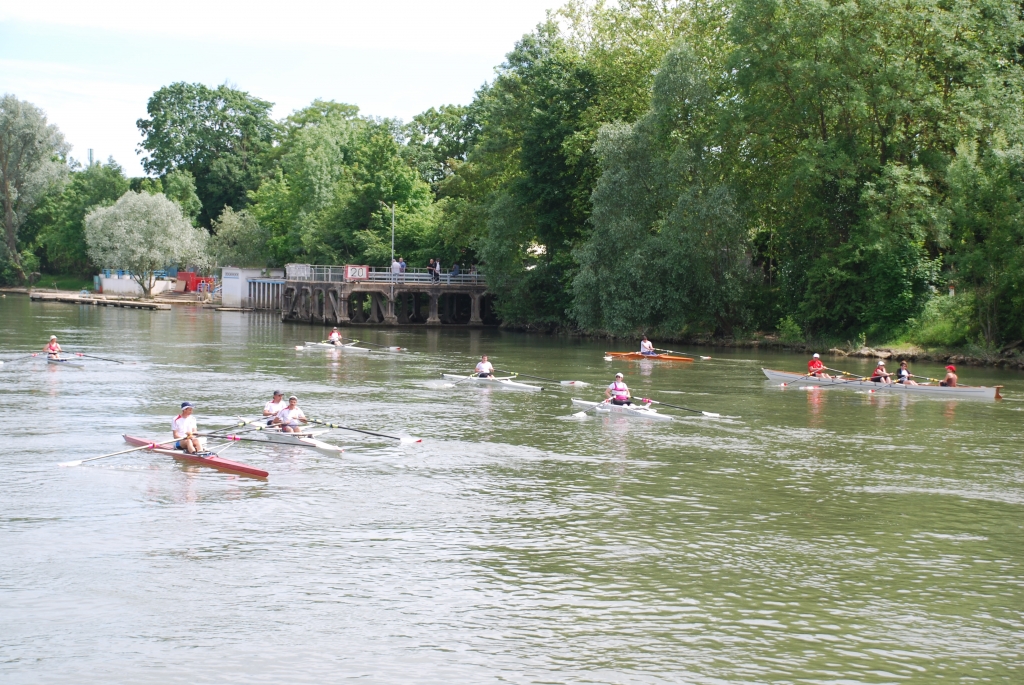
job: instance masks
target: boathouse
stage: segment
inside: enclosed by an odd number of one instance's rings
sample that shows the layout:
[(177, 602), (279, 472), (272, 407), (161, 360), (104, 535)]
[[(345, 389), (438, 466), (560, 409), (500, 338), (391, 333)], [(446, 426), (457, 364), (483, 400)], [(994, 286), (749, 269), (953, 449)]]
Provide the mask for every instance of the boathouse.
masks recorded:
[(484, 276), (474, 272), (456, 274), (441, 273), (439, 278), (424, 268), (410, 268), (400, 274), (395, 274), (389, 269), (361, 265), (327, 266), (303, 264), (288, 264), (286, 270), (282, 301), (281, 320), (336, 325), (405, 325), (418, 324), (432, 326), (450, 325), (479, 326), (495, 322), (491, 299)]

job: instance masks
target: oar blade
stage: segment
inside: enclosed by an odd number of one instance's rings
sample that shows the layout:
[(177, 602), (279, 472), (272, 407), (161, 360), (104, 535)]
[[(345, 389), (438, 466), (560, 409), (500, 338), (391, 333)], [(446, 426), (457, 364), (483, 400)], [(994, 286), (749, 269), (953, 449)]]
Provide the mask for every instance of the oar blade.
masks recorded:
[(701, 413), (705, 416), (713, 418), (721, 418), (721, 415), (717, 413), (702, 411)]
[(401, 444), (411, 444), (422, 443), (422, 439), (410, 436), (404, 436), (399, 438)]
[(568, 386), (589, 387), (590, 383), (585, 382), (581, 381), (570, 380), (568, 381), (560, 381), (560, 384), (564, 386)]
[(73, 467), (81, 465), (84, 462), (81, 460), (72, 461), (60, 463), (59, 462), (58, 466), (63, 467)]

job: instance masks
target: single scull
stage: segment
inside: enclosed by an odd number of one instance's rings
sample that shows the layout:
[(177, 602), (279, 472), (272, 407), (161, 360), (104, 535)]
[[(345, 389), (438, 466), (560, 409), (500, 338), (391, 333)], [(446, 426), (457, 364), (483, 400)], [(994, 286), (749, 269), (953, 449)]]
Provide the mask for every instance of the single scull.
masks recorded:
[(638, 404), (630, 405), (616, 405), (611, 403), (586, 401), (575, 398), (572, 398), (572, 405), (586, 409), (592, 409), (597, 413), (617, 414), (629, 417), (650, 419), (664, 421), (671, 421), (675, 418), (661, 413), (647, 405)]
[(59, 366), (64, 366), (76, 368), (84, 368), (84, 365), (76, 361), (69, 358), (47, 358), (47, 363)]
[(472, 383), (478, 385), (489, 385), (511, 390), (542, 391), (541, 387), (523, 383), (512, 380), (513, 377), (505, 377), (483, 378), (475, 376), (470, 377), (451, 374), (441, 373), (444, 379), (461, 383)]
[(785, 372), (762, 368), (763, 373), (769, 380), (784, 383), (794, 383), (799, 386), (814, 386), (863, 390), (871, 390), (896, 394), (922, 395), (936, 397), (991, 399), (1002, 399), (999, 391), (1003, 386), (999, 385), (991, 387), (979, 386), (961, 386), (951, 387), (922, 384), (915, 385), (873, 382), (869, 380), (847, 380), (841, 377), (829, 379), (804, 375), (799, 373)]
[[(318, 440), (316, 438), (331, 431), (331, 429), (321, 429), (305, 430), (301, 433), (285, 433), (279, 428), (265, 425), (265, 421), (256, 421), (248, 423), (263, 435), (264, 440), (252, 439), (254, 441), (308, 447), (329, 455), (339, 455), (345, 450), (341, 447)], [(235, 436), (228, 435), (226, 439), (235, 439)]]
[(620, 360), (648, 360), (659, 361), (682, 362), (693, 362), (694, 358), (664, 354), (656, 354), (646, 355), (636, 352), (605, 352), (605, 356)]
[[(154, 452), (170, 456), (179, 461), (195, 464), (229, 472), (260, 478), (268, 478), (268, 472), (242, 463), (225, 459), (213, 452), (208, 453), (204, 456), (190, 454), (183, 450), (154, 446), (149, 449)], [(145, 446), (155, 444), (153, 441), (127, 435), (122, 435), (126, 443), (137, 446)]]

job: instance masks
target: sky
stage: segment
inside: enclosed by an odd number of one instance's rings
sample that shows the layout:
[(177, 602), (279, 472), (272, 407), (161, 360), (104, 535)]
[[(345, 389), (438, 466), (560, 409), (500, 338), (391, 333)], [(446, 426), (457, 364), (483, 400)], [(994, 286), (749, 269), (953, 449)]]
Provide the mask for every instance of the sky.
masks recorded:
[(170, 4), (115, 0), (55, 1), (0, 4), (0, 93), (10, 93), (41, 108), (73, 146), (71, 157), (84, 162), (91, 147), (97, 159), (115, 158), (129, 176), (143, 175), (137, 148), (141, 140), (135, 121), (146, 116), (146, 101), (157, 88), (177, 81), (200, 82), (213, 87), (224, 83), (275, 103), (274, 116), (280, 118), (318, 98), (359, 105), (362, 114), (405, 119), (436, 105), (469, 103), (478, 88), (493, 77), (494, 71), (521, 36), (529, 32), (562, 0), (517, 0), (510, 2), (399, 0), (352, 1), (180, 0)]

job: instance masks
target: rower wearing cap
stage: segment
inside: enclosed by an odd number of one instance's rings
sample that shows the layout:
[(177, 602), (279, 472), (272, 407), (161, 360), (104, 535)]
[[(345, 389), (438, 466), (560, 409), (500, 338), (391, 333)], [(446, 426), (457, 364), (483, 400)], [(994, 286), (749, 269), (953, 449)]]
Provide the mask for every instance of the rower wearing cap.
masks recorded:
[(274, 419), (280, 411), (288, 406), (288, 402), (284, 400), (282, 391), (278, 390), (274, 390), (272, 400), (267, 402), (264, 407), (263, 412), (263, 417), (270, 417), (266, 425), (271, 425)]
[(190, 402), (181, 402), (181, 411), (172, 422), (172, 434), (175, 441), (174, 447), (185, 451), (191, 454), (195, 454), (203, 450), (200, 440), (196, 434), (198, 430), (196, 420), (193, 415), (194, 405)]
[(875, 370), (874, 370), (870, 379), (872, 382), (885, 383), (891, 383), (891, 379), (890, 374), (886, 371), (884, 361), (880, 360), (877, 364)]
[(939, 382), (939, 385), (945, 387), (957, 387), (958, 378), (955, 365), (950, 364), (945, 367), (947, 372), (945, 379)]
[(341, 336), (338, 328), (334, 327), (328, 337), (328, 343), (335, 345), (341, 345), (342, 343)]
[(646, 335), (643, 335), (640, 344), (640, 355), (651, 356), (656, 355), (653, 345), (648, 339)]
[(301, 409), (298, 408), (298, 398), (293, 395), (289, 397), (287, 406), (279, 411), (272, 424), (281, 426), (282, 432), (293, 433), (298, 433), (302, 431), (300, 423), (307, 423), (307, 419)]
[(812, 358), (808, 363), (808, 375), (826, 379), (831, 379), (830, 375), (824, 372), (825, 368), (826, 368), (820, 358), (820, 353), (814, 353)]
[(50, 359), (57, 359), (62, 351), (62, 347), (58, 344), (56, 335), (51, 335), (48, 343), (44, 348), (45, 351)]
[(479, 378), (494, 378), (494, 366), (488, 361), (488, 357), (485, 355), (481, 357), (481, 361), (475, 366), (475, 372)]
[(610, 400), (613, 405), (632, 405), (630, 392), (627, 386), (623, 381), (624, 375), (620, 372), (615, 375), (615, 380), (605, 390), (606, 401)]

